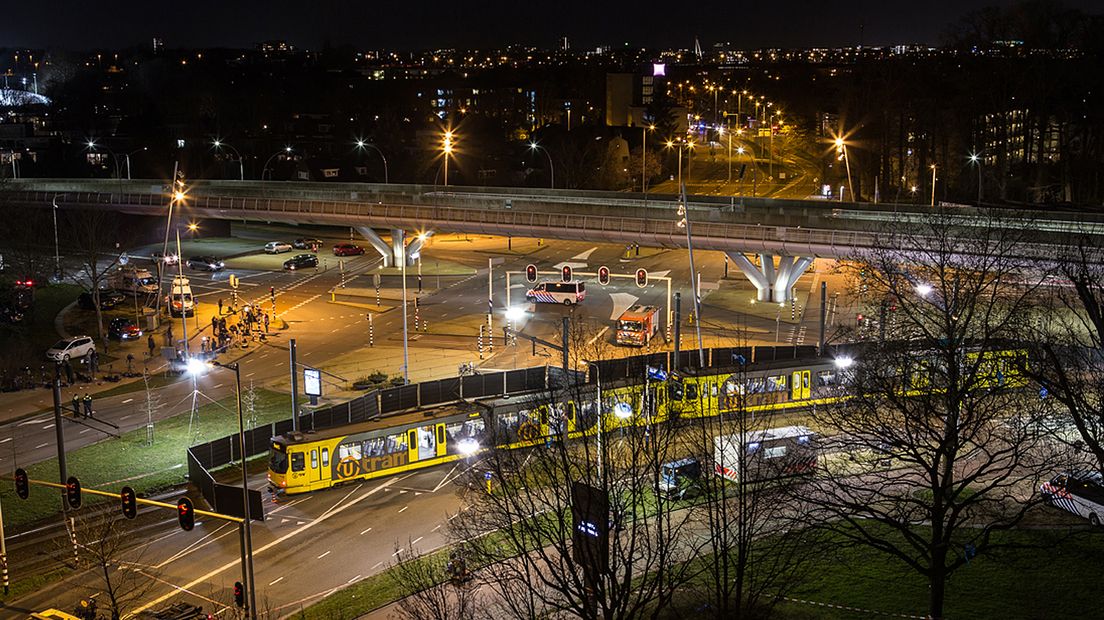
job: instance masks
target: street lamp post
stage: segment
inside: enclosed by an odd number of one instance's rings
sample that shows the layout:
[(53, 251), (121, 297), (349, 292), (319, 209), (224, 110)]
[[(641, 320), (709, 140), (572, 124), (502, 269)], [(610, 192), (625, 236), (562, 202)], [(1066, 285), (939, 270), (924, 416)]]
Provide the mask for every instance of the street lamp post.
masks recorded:
[(973, 152), (969, 157), (970, 162), (976, 165), (977, 169), (978, 186), (977, 201), (979, 207), (982, 201), (982, 174), (981, 161), (979, 155)]
[(148, 150), (147, 147), (143, 147), (135, 150), (125, 154), (125, 161), (127, 172), (127, 176), (128, 180), (131, 180), (131, 169), (130, 156), (134, 154)]
[(541, 146), (535, 142), (531, 142), (530, 145), (530, 149), (534, 151), (538, 150), (542, 150), (546, 155), (548, 159), (550, 167), (550, 186), (553, 190), (555, 186), (554, 181), (554, 166), (553, 161), (547, 148)]
[(848, 191), (851, 191), (852, 200), (855, 200), (855, 194), (852, 183), (851, 174), (845, 140), (841, 137), (836, 137), (835, 143), (839, 157), (845, 161), (848, 183)]
[(57, 195), (55, 194), (52, 201), (53, 209), (52, 207), (55, 246), (55, 271), (54, 275), (56, 280), (60, 281), (61, 277), (60, 260), (59, 240), (57, 220), (57, 212), (58, 208), (57, 199)]
[[(245, 549), (245, 567), (244, 584), (249, 594), (248, 609), (251, 620), (257, 619), (253, 557), (251, 534), (251, 522), (247, 468), (246, 445), (244, 427), (244, 419), (241, 400), (241, 384), (240, 367), (238, 362), (224, 363), (212, 361), (211, 366), (233, 370), (235, 377), (235, 393), (239, 427), (238, 434), (239, 451), (242, 486), (243, 516), (243, 526)], [(189, 369), (193, 375), (201, 373), (205, 365), (196, 358), (194, 362), (189, 361)]]
[(380, 156), (383, 163), (384, 171), (384, 183), (389, 184), (389, 176), (387, 160), (382, 151), (382, 150), (373, 144), (365, 142), (364, 140), (356, 140), (356, 146), (360, 149), (370, 148), (376, 151)]
[(244, 182), (244, 170), (243, 159), (240, 153), (233, 146), (218, 139), (214, 139), (212, 144), (216, 150), (225, 147), (233, 152), (237, 156), (239, 165), (240, 180)]
[(269, 165), (273, 159), (282, 154), (289, 157), (293, 150), (291, 146), (285, 146), (282, 150), (278, 151), (270, 156), (266, 161), (264, 166), (262, 170), (261, 180), (264, 180)]
[(931, 208), (935, 206), (936, 180), (936, 173), (937, 167), (935, 164), (931, 164), (932, 178), (931, 204)]
[(442, 149), (444, 154), (444, 185), (448, 187), (448, 165), (450, 156), (454, 149), (453, 134), (451, 130), (444, 132)]

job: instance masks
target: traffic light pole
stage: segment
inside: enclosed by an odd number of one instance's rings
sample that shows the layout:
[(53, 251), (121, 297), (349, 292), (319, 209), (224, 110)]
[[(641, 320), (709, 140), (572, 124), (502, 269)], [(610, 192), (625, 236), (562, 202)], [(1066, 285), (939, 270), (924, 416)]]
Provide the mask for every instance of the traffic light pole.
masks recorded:
[[(68, 478), (66, 460), (66, 453), (64, 441), (64, 436), (61, 413), (61, 403), (60, 372), (56, 372), (53, 384), (54, 423), (56, 436), (58, 465), (59, 469), (59, 477), (63, 488)], [(64, 500), (62, 500), (63, 514), (67, 512), (68, 508)]]

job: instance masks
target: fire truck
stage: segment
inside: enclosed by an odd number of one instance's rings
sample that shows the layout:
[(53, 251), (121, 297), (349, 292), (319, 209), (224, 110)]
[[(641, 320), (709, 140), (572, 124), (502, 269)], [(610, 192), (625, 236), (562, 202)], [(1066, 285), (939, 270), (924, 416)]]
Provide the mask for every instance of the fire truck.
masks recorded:
[(659, 308), (654, 306), (634, 305), (621, 314), (617, 321), (616, 340), (617, 344), (633, 346), (646, 346), (658, 330)]

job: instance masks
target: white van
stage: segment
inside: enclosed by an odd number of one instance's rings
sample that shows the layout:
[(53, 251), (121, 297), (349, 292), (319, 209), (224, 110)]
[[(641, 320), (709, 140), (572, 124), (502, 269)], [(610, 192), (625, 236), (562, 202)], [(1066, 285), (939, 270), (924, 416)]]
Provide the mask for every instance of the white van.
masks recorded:
[(542, 282), (526, 293), (527, 300), (539, 303), (551, 303), (567, 305), (572, 305), (582, 302), (586, 296), (585, 282), (580, 281), (570, 282)]
[(131, 266), (125, 266), (118, 269), (109, 276), (108, 283), (111, 287), (119, 291), (137, 295), (154, 294), (158, 292), (157, 278), (148, 270)]
[(166, 299), (166, 303), (172, 315), (186, 316), (191, 315), (194, 311), (194, 302), (189, 279), (178, 275), (173, 277), (170, 294)]

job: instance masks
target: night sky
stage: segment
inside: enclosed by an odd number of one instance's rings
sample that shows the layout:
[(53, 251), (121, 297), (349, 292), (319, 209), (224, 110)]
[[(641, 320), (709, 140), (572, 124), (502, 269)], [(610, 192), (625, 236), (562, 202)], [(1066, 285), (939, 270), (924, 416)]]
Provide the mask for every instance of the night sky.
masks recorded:
[[(514, 43), (545, 47), (557, 46), (559, 37), (567, 35), (574, 49), (589, 49), (598, 45), (690, 48), (698, 35), (704, 48), (723, 40), (744, 48), (854, 45), (860, 43), (860, 24), (866, 27), (861, 41), (867, 45), (906, 43), (938, 43), (948, 26), (970, 11), (983, 6), (1012, 4), (996, 0), (857, 1), (773, 0), (754, 2), (584, 2), (556, 0), (471, 1), (411, 0), (400, 3), (359, 1), (313, 0), (286, 1), (190, 0), (167, 2), (155, 0), (10, 1), (0, 15), (0, 47), (61, 47), (74, 50), (148, 45), (152, 36), (162, 36), (167, 47), (249, 47), (265, 39), (285, 39), (298, 46), (317, 50), (324, 42), (352, 44), (360, 49), (400, 49), (496, 47)], [(1100, 13), (1101, 0), (1068, 0), (1065, 6)]]

